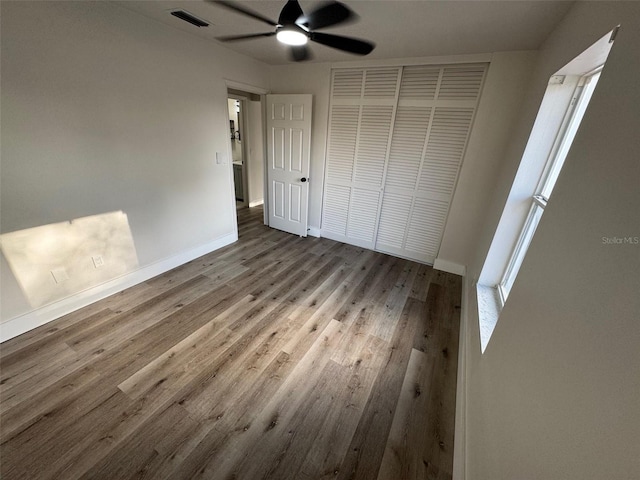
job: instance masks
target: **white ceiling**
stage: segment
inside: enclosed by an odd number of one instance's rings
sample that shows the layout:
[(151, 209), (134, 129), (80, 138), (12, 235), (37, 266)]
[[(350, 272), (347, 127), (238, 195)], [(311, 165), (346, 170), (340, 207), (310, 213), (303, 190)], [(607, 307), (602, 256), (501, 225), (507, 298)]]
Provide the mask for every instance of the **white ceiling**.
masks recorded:
[[(466, 1), (396, 0), (345, 0), (346, 4), (360, 16), (358, 22), (320, 30), (324, 32), (363, 38), (377, 43), (376, 49), (365, 58), (376, 59), (467, 54), (537, 49), (572, 6), (573, 1), (481, 0)], [(115, 3), (178, 29), (216, 41), (215, 36), (268, 32), (272, 27), (209, 2), (190, 0), (123, 0)], [(286, 48), (273, 37), (224, 44), (227, 48), (273, 65), (289, 63)], [(258, 1), (240, 1), (244, 5), (276, 21), (286, 0), (262, 0)], [(343, 61), (356, 60), (361, 57), (344, 53), (319, 44), (312, 44), (313, 61)], [(172, 16), (168, 13), (176, 9), (182, 9), (209, 22), (210, 27), (198, 28)], [(304, 12), (309, 12), (321, 3), (316, 1), (300, 0)]]

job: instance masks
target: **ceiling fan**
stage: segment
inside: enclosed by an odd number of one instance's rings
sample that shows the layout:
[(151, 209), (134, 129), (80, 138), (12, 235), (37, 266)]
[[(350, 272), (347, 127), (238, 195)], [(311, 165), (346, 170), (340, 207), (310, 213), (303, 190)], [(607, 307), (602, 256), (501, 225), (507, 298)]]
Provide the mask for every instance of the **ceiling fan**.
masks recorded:
[(211, 2), (258, 20), (276, 28), (272, 31), (263, 33), (217, 37), (221, 41), (226, 42), (246, 40), (274, 36), (281, 42), (290, 46), (290, 55), (293, 61), (302, 61), (310, 59), (312, 55), (307, 45), (308, 40), (343, 51), (360, 55), (367, 55), (375, 48), (375, 44), (371, 42), (354, 38), (319, 32), (315, 30), (336, 25), (357, 18), (353, 11), (343, 4), (335, 1), (327, 3), (308, 14), (304, 14), (298, 0), (288, 0), (281, 11), (277, 22), (270, 19), (236, 2), (225, 0), (207, 0)]

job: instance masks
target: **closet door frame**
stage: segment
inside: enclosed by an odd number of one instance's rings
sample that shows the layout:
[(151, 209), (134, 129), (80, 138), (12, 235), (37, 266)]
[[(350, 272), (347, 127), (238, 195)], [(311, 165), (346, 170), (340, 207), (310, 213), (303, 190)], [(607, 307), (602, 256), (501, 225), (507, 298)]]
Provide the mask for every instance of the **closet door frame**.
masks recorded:
[[(416, 200), (420, 198), (439, 197), (419, 190), (420, 175), (426, 163), (425, 153), (429, 139), (430, 132), (437, 108), (441, 109), (451, 106), (457, 107), (462, 105), (473, 108), (461, 155), (456, 168), (454, 181), (446, 199), (442, 197), (439, 201), (446, 203), (446, 211), (441, 229), (438, 231), (437, 250), (439, 249), (464, 160), (489, 66), (488, 58), (450, 63), (417, 63), (401, 65), (389, 65), (335, 68), (331, 72), (331, 77), (326, 152), (325, 156), (321, 235), (328, 238), (432, 265), (438, 253), (428, 256), (405, 255), (402, 249), (378, 248), (378, 242), (380, 230), (380, 222), (385, 194), (395, 194), (398, 187), (391, 187), (386, 185), (395, 125), (398, 114), (398, 109), (402, 107), (419, 106), (430, 108), (428, 126), (417, 178), (415, 182), (403, 235), (405, 245)], [(349, 197), (348, 204), (344, 205), (347, 226), (355, 190), (358, 186), (356, 179), (356, 165), (363, 110), (366, 105), (392, 104), (392, 117), (390, 122), (382, 175), (375, 211), (375, 219), (372, 241), (365, 241), (349, 237), (348, 226), (342, 235), (326, 230), (327, 193), (332, 187), (349, 189)], [(471, 100), (448, 99), (444, 100), (435, 96), (433, 100), (404, 99), (399, 96), (406, 67), (421, 66), (432, 69), (440, 69), (436, 93), (440, 91), (443, 74), (446, 68), (456, 67), (475, 66), (484, 68), (477, 95)], [(336, 105), (348, 105), (358, 108), (358, 123), (356, 128), (355, 149), (350, 182), (337, 182), (331, 178), (330, 157), (332, 153), (332, 127), (334, 120), (334, 109)], [(383, 101), (379, 98), (364, 98), (365, 83), (367, 72), (385, 69), (397, 69), (397, 80), (394, 97)], [(359, 98), (354, 97), (338, 99), (335, 93), (335, 77), (340, 74), (356, 74), (361, 71), (362, 75)]]

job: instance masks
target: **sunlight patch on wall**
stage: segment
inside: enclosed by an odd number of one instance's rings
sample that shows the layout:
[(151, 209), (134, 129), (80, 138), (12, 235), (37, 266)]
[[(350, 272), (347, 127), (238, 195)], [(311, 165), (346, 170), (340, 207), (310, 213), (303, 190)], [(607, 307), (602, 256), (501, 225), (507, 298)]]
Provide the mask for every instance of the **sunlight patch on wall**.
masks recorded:
[(108, 281), (137, 269), (138, 265), (137, 255), (126, 213), (119, 211), (80, 218), (70, 221), (36, 227), (0, 235), (0, 246), (13, 274), (32, 307), (36, 308), (53, 302)]

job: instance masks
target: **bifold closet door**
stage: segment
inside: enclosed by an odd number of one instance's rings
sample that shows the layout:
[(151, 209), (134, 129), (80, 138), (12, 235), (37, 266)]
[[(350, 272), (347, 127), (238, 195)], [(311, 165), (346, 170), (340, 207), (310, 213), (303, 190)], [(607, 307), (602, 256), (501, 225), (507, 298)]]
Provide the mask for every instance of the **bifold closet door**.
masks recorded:
[[(431, 264), (436, 258), (486, 69), (486, 64), (444, 66), (408, 66), (400, 69), (346, 70), (334, 72), (330, 118), (327, 169), (324, 200), (322, 234), (327, 237)], [(376, 96), (365, 97), (368, 78), (377, 80)], [(386, 92), (390, 97), (380, 97), (380, 91)], [(380, 84), (386, 85), (386, 90), (381, 89)]]
[(485, 64), (440, 67), (420, 66), (405, 67), (402, 78), (388, 164), (376, 243), (377, 250), (432, 264), (437, 256), (450, 205), (471, 127), (486, 68)]
[(384, 68), (379, 69), (336, 71), (333, 78), (333, 90), (330, 117), (327, 168), (323, 212), (322, 236), (368, 248), (374, 249), (384, 181), (384, 177), (395, 112), (400, 68)]

